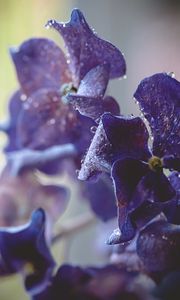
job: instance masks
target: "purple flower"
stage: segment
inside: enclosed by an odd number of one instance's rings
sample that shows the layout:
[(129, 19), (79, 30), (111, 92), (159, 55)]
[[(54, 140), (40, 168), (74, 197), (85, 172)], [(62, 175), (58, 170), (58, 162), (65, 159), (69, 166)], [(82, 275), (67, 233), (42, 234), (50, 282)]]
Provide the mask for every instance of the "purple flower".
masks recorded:
[[(6, 147), (7, 151), (21, 149), (24, 147), (37, 150), (42, 150), (55, 145), (61, 145), (67, 143), (72, 143), (75, 148), (75, 154), (73, 158), (78, 168), (80, 165), (80, 159), (89, 145), (93, 135), (89, 128), (96, 126), (95, 120), (98, 120), (101, 114), (108, 111), (119, 113), (119, 107), (115, 100), (109, 96), (104, 96), (109, 79), (119, 77), (125, 75), (125, 63), (124, 58), (120, 51), (113, 45), (97, 37), (95, 33), (89, 27), (80, 11), (75, 9), (72, 13), (70, 22), (66, 24), (53, 21), (49, 21), (48, 25), (58, 30), (64, 39), (67, 49), (68, 60), (66, 61), (65, 55), (53, 41), (44, 38), (30, 39), (23, 43), (19, 48), (11, 50), (11, 54), (16, 70), (20, 85), (20, 91), (16, 95), (16, 99), (12, 98), (9, 105), (19, 105), (15, 115), (10, 108), (10, 118), (9, 127), (5, 130), (9, 134), (10, 144)], [(56, 160), (42, 170), (52, 172), (59, 171), (59, 165)]]
[[(113, 116), (111, 113), (105, 113), (102, 117), (79, 173), (79, 179), (84, 180), (88, 179), (101, 172), (105, 172), (110, 173), (113, 180), (117, 201), (119, 226), (121, 233), (117, 231), (110, 237), (110, 243), (130, 240), (134, 237), (136, 225), (149, 220), (162, 211), (167, 215), (168, 219), (179, 224), (180, 220), (179, 213), (173, 213), (173, 208), (179, 207), (178, 200), (178, 192), (169, 181), (163, 172), (163, 168), (178, 170), (180, 161), (179, 150), (179, 134), (180, 130), (179, 113), (179, 101), (180, 87), (178, 82), (166, 74), (157, 74), (142, 81), (135, 93), (135, 97), (139, 102), (142, 109), (150, 124), (154, 138), (152, 150), (149, 149), (148, 143), (149, 135), (144, 123), (140, 118), (133, 117), (129, 118)], [(168, 114), (168, 106), (169, 101), (171, 114), (169, 118)], [(148, 212), (147, 207), (151, 207), (151, 211), (152, 215)], [(162, 103), (162, 109), (159, 113), (159, 111)], [(142, 220), (138, 219), (141, 215)], [(147, 204), (143, 205), (146, 200)], [(161, 136), (161, 129), (163, 133)]]
[[(5, 274), (11, 274), (17, 272), (22, 272), (25, 274), (24, 277), (26, 290), (32, 294), (39, 292), (44, 289), (47, 284), (53, 270), (55, 264), (53, 259), (49, 251), (45, 238), (45, 224), (46, 220), (45, 213), (42, 209), (38, 209), (32, 213), (31, 221), (24, 226), (8, 228), (1, 228), (0, 233), (0, 246), (1, 258), (0, 262), (1, 268)], [(29, 274), (25, 272), (29, 268), (30, 270)]]

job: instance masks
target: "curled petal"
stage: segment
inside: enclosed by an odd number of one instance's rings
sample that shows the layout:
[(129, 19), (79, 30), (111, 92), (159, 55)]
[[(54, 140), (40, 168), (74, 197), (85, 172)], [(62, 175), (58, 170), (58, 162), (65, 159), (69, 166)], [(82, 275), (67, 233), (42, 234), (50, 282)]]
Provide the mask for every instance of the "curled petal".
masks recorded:
[(149, 135), (144, 123), (139, 117), (129, 117), (129, 118), (114, 116), (109, 113), (105, 113), (102, 117), (102, 121), (107, 137), (109, 141), (112, 145), (112, 149), (113, 153), (116, 158), (130, 157), (138, 159), (144, 160), (146, 161), (150, 157), (150, 153), (148, 147), (148, 141)]
[(161, 157), (165, 155), (174, 155), (175, 157), (179, 157), (180, 126), (180, 83), (176, 80), (167, 74), (163, 73), (160, 73), (144, 79), (139, 85), (134, 95), (135, 99), (139, 102), (140, 107), (145, 116), (149, 122), (152, 132), (154, 138), (153, 147), (153, 153), (156, 155)]
[(25, 277), (25, 286), (28, 291), (33, 294), (37, 292), (42, 290), (47, 284), (50, 277), (55, 264), (47, 246), (45, 239), (45, 221), (46, 223), (45, 212), (41, 209), (37, 209), (32, 215), (31, 221), (27, 225), (23, 227), (7, 228), (1, 228), (0, 233), (0, 249), (3, 262), (4, 266), (10, 274), (16, 272), (23, 270), (29, 263), (33, 270), (32, 274), (27, 274)]
[(34, 92), (41, 88), (47, 87), (48, 88), (59, 88), (65, 82), (70, 81), (70, 77), (68, 73), (68, 69), (67, 65), (66, 60), (63, 53), (59, 47), (52, 41), (47, 39), (41, 38), (34, 38), (26, 41), (18, 48), (9, 49), (16, 69), (17, 74), (23, 93), (29, 96)]
[(77, 94), (80, 96), (95, 97), (103, 97), (105, 93), (109, 79), (109, 65), (98, 65), (98, 66), (90, 70), (81, 81), (77, 91)]
[(107, 139), (103, 126), (102, 122), (100, 122), (97, 128), (93, 139), (83, 162), (81, 168), (79, 172), (78, 177), (80, 180), (86, 180), (102, 172), (110, 172), (111, 162), (111, 146)]
[(49, 21), (47, 25), (57, 30), (62, 36), (64, 40), (68, 50), (69, 58), (69, 66), (71, 70), (73, 77), (73, 81), (76, 87), (80, 84), (79, 83), (88, 72), (93, 68), (99, 65), (105, 64), (109, 64), (110, 68), (110, 78), (115, 78), (120, 77), (124, 75), (126, 70), (125, 60), (121, 52), (114, 46), (110, 43), (106, 41), (99, 38), (89, 26), (86, 21), (82, 13), (77, 9), (73, 9), (71, 16), (71, 20), (67, 23), (59, 23), (54, 20)]

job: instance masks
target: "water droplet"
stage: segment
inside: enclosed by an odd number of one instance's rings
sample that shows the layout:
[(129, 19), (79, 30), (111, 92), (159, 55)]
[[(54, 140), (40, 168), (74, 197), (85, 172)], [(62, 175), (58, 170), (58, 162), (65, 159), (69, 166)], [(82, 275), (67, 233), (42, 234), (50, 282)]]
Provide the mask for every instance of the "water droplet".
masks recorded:
[(173, 78), (175, 78), (175, 73), (173, 72), (168, 72), (167, 75)]
[(63, 23), (63, 27), (66, 27), (66, 25), (67, 24)]
[(54, 125), (56, 121), (55, 120), (54, 118), (53, 118), (49, 120), (49, 124), (52, 125)]
[(28, 98), (27, 97), (25, 94), (22, 94), (20, 97), (21, 100), (24, 101)]
[(78, 170), (75, 170), (76, 175), (79, 176), (79, 174), (80, 170), (76, 169)]
[(50, 29), (50, 25), (47, 23), (45, 26), (46, 29)]
[(91, 132), (94, 133), (96, 132), (97, 126), (92, 126), (90, 129)]
[(127, 75), (126, 74), (121, 78), (126, 79), (127, 79)]

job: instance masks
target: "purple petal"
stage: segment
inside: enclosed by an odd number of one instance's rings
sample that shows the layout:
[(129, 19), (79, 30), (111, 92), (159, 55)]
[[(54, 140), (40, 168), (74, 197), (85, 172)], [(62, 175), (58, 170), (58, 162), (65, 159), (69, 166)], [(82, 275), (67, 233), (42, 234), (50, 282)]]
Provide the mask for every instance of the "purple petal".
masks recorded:
[(0, 234), (0, 244), (1, 254), (5, 267), (9, 273), (17, 272), (21, 270), (25, 267), (27, 263), (31, 264), (34, 270), (33, 274), (27, 274), (25, 277), (25, 285), (27, 290), (32, 294), (43, 289), (47, 285), (50, 276), (54, 267), (54, 261), (50, 253), (46, 243), (44, 234), (45, 232), (45, 212), (41, 209), (37, 209), (32, 215), (31, 222), (22, 228), (16, 227), (12, 229), (9, 228), (1, 229)]
[(180, 258), (179, 254), (180, 248), (180, 226), (170, 224), (165, 221), (156, 221), (147, 226), (144, 230), (141, 231), (137, 241), (137, 252), (145, 267), (148, 271), (153, 272), (168, 271), (177, 269), (180, 265)]
[(126, 70), (125, 60), (121, 52), (114, 46), (110, 43), (106, 41), (99, 38), (89, 26), (86, 21), (82, 13), (77, 9), (73, 9), (71, 16), (71, 20), (67, 23), (59, 23), (54, 20), (49, 21), (46, 25), (56, 29), (62, 36), (66, 44), (69, 56), (69, 66), (71, 70), (73, 76), (73, 80), (76, 87), (80, 84), (79, 83), (88, 72), (93, 68), (99, 65), (105, 64), (109, 64), (110, 68), (110, 78), (115, 78), (120, 77), (124, 75)]
[(108, 112), (119, 114), (119, 106), (115, 99), (109, 96), (104, 98), (105, 99), (99, 98), (95, 98), (77, 95), (78, 94), (68, 94), (67, 99), (73, 106), (76, 109), (83, 115), (89, 117), (93, 119), (98, 123), (100, 118), (103, 114), (103, 113)]
[(109, 65), (98, 65), (98, 66), (90, 70), (85, 76), (80, 83), (77, 93), (79, 96), (96, 97), (103, 97), (105, 93), (109, 79)]
[(140, 107), (145, 116), (149, 122), (152, 132), (154, 138), (153, 147), (153, 153), (158, 156), (170, 155), (179, 156), (180, 127), (180, 83), (176, 80), (170, 76), (164, 73), (159, 73), (145, 79), (141, 82), (136, 91), (134, 95), (135, 99), (139, 102)]
[(98, 181), (91, 183), (92, 182), (87, 182), (83, 183), (83, 194), (87, 199), (89, 202), (92, 209), (97, 216), (105, 222), (113, 218), (117, 215), (117, 210), (115, 200), (114, 191), (113, 189), (111, 180), (106, 176), (101, 176)]
[[(95, 123), (91, 120), (87, 120), (87, 118), (79, 115), (79, 113), (75, 112), (70, 105), (63, 103), (58, 92), (53, 90), (41, 89), (26, 100), (23, 109), (19, 118), (18, 129), (19, 145), (25, 147), (33, 149), (44, 149), (51, 146), (60, 144), (69, 143), (77, 144), (77, 147), (82, 147), (84, 142), (84, 147), (88, 146), (87, 145), (87, 139), (89, 144), (93, 134), (90, 132), (90, 128)], [(86, 137), (82, 134), (83, 130), (87, 130), (87, 126), (89, 129), (86, 133)], [(83, 142), (80, 141), (84, 138)]]
[[(135, 192), (140, 180), (147, 174), (148, 170), (148, 168), (147, 164), (137, 160), (129, 158), (124, 159), (116, 161), (112, 168), (112, 176), (111, 174), (114, 184), (115, 192), (117, 200), (118, 205), (121, 206), (127, 206), (133, 198), (133, 196)], [(138, 200), (136, 204), (137, 206), (141, 204)]]
[(94, 136), (87, 153), (82, 163), (82, 165), (78, 175), (79, 180), (86, 180), (102, 172), (109, 172), (110, 174), (111, 162), (111, 146), (107, 139), (103, 126), (102, 122), (100, 122), (97, 128)]
[(113, 154), (116, 158), (130, 157), (138, 159), (144, 160), (146, 161), (150, 157), (150, 153), (148, 147), (148, 141), (149, 135), (144, 123), (139, 117), (129, 117), (129, 118), (113, 116), (111, 113), (106, 113), (102, 116), (102, 120), (107, 137), (109, 141), (112, 145), (112, 150)]
[(176, 170), (180, 172), (180, 157), (178, 158), (179, 157), (175, 157), (172, 155), (166, 155), (168, 156), (164, 156), (163, 159), (163, 165), (166, 169), (167, 168), (171, 170)]
[(47, 39), (41, 38), (34, 38), (24, 42), (18, 49), (11, 48), (11, 55), (14, 63), (19, 81), (21, 86), (22, 91), (28, 96), (29, 96), (34, 92), (41, 88), (59, 88), (63, 83), (71, 81), (68, 72), (68, 67), (63, 53), (59, 47), (52, 41)]

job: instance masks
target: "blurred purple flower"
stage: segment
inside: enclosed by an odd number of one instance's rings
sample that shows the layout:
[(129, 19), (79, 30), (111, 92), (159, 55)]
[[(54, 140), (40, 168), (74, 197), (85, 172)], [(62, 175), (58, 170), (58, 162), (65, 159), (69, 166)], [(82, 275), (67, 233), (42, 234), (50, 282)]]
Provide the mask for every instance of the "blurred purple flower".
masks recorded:
[(68, 265), (63, 265), (65, 266), (60, 267), (57, 273), (53, 279), (50, 286), (42, 293), (33, 297), (33, 300), (47, 300), (51, 299), (76, 300), (110, 300), (108, 299), (114, 300), (118, 299), (127, 300), (145, 300), (152, 299), (150, 296), (151, 289), (155, 286), (151, 279), (136, 272), (131, 272), (124, 269), (121, 269), (116, 266), (110, 265), (101, 268), (93, 267), (82, 268)]

